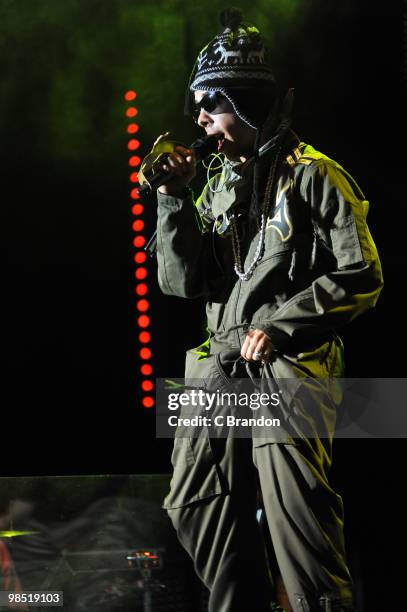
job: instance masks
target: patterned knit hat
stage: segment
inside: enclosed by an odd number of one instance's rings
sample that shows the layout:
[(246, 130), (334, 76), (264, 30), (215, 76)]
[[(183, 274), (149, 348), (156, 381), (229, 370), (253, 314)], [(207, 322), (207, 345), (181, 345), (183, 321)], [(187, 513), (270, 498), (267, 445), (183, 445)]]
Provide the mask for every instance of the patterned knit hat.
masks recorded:
[(243, 22), (243, 15), (241, 9), (233, 8), (225, 9), (220, 13), (220, 20), (223, 30), (201, 50), (193, 68), (186, 91), (184, 113), (191, 116), (193, 105), (193, 91), (221, 91), (232, 104), (237, 115), (252, 128), (259, 129), (276, 105), (277, 99), (277, 88), (272, 69), (269, 63), (269, 50), (264, 44), (258, 29), (253, 25)]

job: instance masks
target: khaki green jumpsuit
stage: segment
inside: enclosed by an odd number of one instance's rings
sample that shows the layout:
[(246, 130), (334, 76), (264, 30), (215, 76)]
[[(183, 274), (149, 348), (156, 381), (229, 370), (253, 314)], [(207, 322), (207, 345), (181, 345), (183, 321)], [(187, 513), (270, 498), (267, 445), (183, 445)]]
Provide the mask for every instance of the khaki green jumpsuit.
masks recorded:
[[(229, 230), (231, 215), (236, 215), (246, 271), (252, 260), (258, 243), (258, 220), (247, 213), (252, 192), (253, 158), (244, 163), (227, 161), (223, 172), (210, 179), (214, 192), (206, 185), (196, 203), (189, 188), (182, 199), (158, 193), (157, 253), (159, 285), (165, 294), (188, 298), (205, 297), (209, 339), (201, 346), (187, 352), (185, 378), (211, 380), (223, 384), (240, 358), (240, 349), (250, 327), (266, 331), (275, 349), (269, 364), (259, 368), (259, 376), (299, 380), (344, 376), (343, 344), (336, 330), (375, 305), (384, 282), (377, 250), (366, 223), (369, 204), (355, 181), (339, 164), (299, 140), (291, 131), (277, 171), (265, 235), (265, 250), (250, 280), (242, 282), (236, 274)], [(209, 612), (267, 611), (273, 594), (262, 538), (256, 518), (259, 482), (271, 541), (292, 609), (296, 612), (323, 610), (353, 610), (352, 581), (346, 563), (343, 529), (344, 516), (342, 498), (331, 488), (328, 478), (332, 457), (332, 434), (337, 406), (321, 391), (316, 403), (320, 422), (312, 437), (301, 432), (302, 415), (297, 412), (295, 432), (283, 429), (267, 438), (248, 439), (176, 438), (171, 460), (174, 469), (170, 489), (164, 503), (181, 543), (193, 560), (196, 571), (210, 591)], [(275, 153), (269, 142), (260, 149), (260, 202), (264, 196), (267, 177)], [(296, 413), (295, 388), (286, 410)]]

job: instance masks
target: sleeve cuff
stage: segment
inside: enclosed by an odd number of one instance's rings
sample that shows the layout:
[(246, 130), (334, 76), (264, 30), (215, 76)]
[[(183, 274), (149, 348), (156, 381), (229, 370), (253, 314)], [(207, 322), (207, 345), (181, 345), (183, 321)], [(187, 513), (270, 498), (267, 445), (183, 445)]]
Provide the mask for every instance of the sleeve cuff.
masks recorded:
[(157, 200), (158, 204), (163, 204), (168, 206), (172, 208), (179, 208), (185, 200), (189, 200), (189, 199), (193, 200), (193, 192), (190, 187), (186, 187), (182, 193), (177, 196), (167, 195), (169, 194), (163, 194), (157, 190)]

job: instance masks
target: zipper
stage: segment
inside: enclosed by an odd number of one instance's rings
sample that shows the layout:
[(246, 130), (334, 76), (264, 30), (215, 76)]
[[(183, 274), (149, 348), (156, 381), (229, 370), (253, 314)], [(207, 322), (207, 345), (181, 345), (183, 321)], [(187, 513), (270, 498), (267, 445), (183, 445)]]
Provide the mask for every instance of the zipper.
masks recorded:
[[(235, 302), (233, 310), (234, 312), (234, 324), (236, 327), (236, 336), (237, 346), (241, 347), (242, 346), (240, 341), (239, 330), (242, 326), (241, 324), (238, 324), (237, 317), (239, 300), (241, 292), (242, 283), (247, 281), (243, 281), (240, 279), (238, 279), (238, 289), (237, 287)], [(260, 264), (289, 251), (290, 249), (282, 249), (266, 258), (265, 260), (260, 261), (258, 265), (262, 265)]]

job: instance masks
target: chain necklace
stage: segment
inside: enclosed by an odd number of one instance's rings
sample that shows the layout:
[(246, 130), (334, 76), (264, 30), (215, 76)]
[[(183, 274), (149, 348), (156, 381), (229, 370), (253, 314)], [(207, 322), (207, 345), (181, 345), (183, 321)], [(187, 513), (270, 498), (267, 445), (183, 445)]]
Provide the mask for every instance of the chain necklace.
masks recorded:
[(243, 281), (248, 281), (251, 277), (261, 258), (264, 250), (266, 223), (271, 207), (271, 197), (275, 174), (282, 148), (282, 143), (277, 151), (276, 155), (269, 174), (261, 213), (260, 228), (260, 234), (254, 256), (246, 272), (241, 260), (241, 248), (238, 231), (237, 223), (238, 215), (231, 215), (231, 229), (232, 245), (234, 260), (234, 269), (238, 277)]

